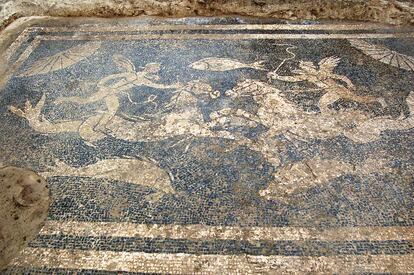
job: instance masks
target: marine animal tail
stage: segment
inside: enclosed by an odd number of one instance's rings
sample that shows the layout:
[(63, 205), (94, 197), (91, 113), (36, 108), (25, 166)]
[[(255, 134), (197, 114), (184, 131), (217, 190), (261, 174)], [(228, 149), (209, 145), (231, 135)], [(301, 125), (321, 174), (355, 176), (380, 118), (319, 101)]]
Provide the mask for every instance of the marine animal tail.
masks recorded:
[(77, 169), (67, 164), (63, 161), (57, 158), (55, 158), (54, 161), (54, 165), (52, 166), (47, 166), (48, 169), (46, 171), (40, 172), (41, 175), (47, 178), (48, 177), (69, 175), (73, 173), (74, 174), (76, 174), (75, 170)]
[(262, 61), (257, 61), (250, 64), (250, 68), (251, 67), (258, 70), (267, 70), (264, 68), (264, 64), (262, 64), (266, 61), (264, 60), (260, 60)]

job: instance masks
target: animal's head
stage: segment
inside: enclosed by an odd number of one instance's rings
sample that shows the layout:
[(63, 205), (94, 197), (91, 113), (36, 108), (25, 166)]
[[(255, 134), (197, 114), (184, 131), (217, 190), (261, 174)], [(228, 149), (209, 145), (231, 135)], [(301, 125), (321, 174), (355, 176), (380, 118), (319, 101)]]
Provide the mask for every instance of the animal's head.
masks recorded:
[(200, 70), (207, 70), (208, 68), (208, 64), (206, 62), (202, 61), (198, 61), (193, 63), (189, 66), (193, 69)]
[(238, 83), (234, 88), (225, 92), (226, 95), (235, 98), (239, 97), (254, 96), (259, 96), (264, 95), (270, 92), (273, 92), (274, 89), (270, 86), (263, 82), (255, 80), (249, 79), (247, 79), (242, 82)]
[(187, 90), (195, 94), (208, 94), (212, 91), (213, 91), (212, 87), (207, 83), (199, 80), (193, 80), (195, 81), (190, 81), (186, 86), (186, 90)]
[(243, 97), (252, 95), (249, 88), (251, 80), (246, 80), (244, 81), (239, 83), (238, 82), (236, 86), (231, 89), (226, 91), (225, 94), (227, 96), (233, 98)]

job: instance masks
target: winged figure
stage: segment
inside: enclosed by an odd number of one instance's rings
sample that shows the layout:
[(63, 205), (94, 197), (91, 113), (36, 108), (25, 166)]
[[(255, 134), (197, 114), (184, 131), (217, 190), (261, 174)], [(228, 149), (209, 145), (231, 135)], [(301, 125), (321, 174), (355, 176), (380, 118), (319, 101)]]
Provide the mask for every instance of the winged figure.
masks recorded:
[(114, 63), (124, 72), (113, 74), (105, 77), (97, 83), (98, 91), (88, 97), (81, 97), (77, 96), (69, 97), (64, 97), (58, 98), (55, 103), (71, 102), (79, 104), (87, 104), (103, 100), (105, 101), (108, 110), (101, 116), (97, 124), (94, 128), (98, 131), (103, 130), (106, 124), (112, 120), (118, 110), (120, 105), (118, 95), (122, 92), (129, 90), (134, 87), (141, 86), (146, 86), (161, 89), (173, 89), (181, 87), (179, 83), (170, 85), (156, 83), (155, 81), (159, 80), (158, 73), (160, 69), (160, 64), (156, 63), (147, 63), (142, 70), (137, 71), (133, 63), (128, 59), (121, 55), (115, 55), (113, 58)]
[(293, 76), (286, 76), (278, 75), (275, 71), (268, 74), (268, 78), (290, 82), (296, 82), (307, 81), (314, 84), (318, 89), (325, 92), (319, 101), (319, 107), (322, 113), (330, 113), (329, 105), (342, 98), (363, 103), (370, 103), (379, 102), (382, 106), (386, 105), (382, 98), (378, 98), (370, 96), (363, 96), (355, 94), (356, 89), (351, 80), (346, 76), (335, 73), (335, 69), (340, 62), (340, 58), (334, 56), (323, 58), (316, 66), (313, 62), (305, 61), (299, 61), (299, 68), (292, 70)]

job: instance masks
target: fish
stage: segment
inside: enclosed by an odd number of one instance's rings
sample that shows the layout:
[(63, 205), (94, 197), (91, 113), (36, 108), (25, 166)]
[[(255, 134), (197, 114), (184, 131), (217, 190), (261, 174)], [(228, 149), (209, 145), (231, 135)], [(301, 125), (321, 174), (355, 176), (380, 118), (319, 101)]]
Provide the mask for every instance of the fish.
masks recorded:
[(64, 176), (81, 177), (86, 177), (98, 179), (103, 179), (121, 181), (128, 183), (145, 186), (155, 190), (155, 194), (152, 194), (152, 197), (159, 199), (165, 194), (172, 194), (176, 193), (171, 184), (173, 177), (169, 172), (159, 167), (155, 161), (149, 159), (121, 158), (116, 158), (112, 159), (108, 159), (100, 160), (95, 163), (81, 167), (73, 167), (59, 160), (55, 160), (55, 165), (48, 168), (50, 170), (39, 173), (45, 178)]
[(365, 178), (375, 173), (395, 173), (395, 168), (391, 167), (390, 160), (385, 157), (367, 158), (365, 162), (357, 166), (340, 160), (330, 159), (322, 159), (316, 156), (315, 158), (291, 164), (281, 168), (275, 175), (275, 181), (272, 181), (267, 188), (259, 191), (259, 195), (269, 200), (279, 200), (287, 202), (291, 199), (295, 198), (290, 196), (317, 186), (323, 186), (330, 182), (336, 178), (349, 174), (357, 175)]
[(190, 64), (190, 67), (197, 70), (210, 71), (226, 71), (238, 69), (243, 68), (250, 68), (258, 70), (265, 70), (262, 63), (265, 61), (259, 61), (248, 64), (237, 61), (237, 60), (225, 58), (218, 58), (213, 57), (209, 58), (205, 58)]

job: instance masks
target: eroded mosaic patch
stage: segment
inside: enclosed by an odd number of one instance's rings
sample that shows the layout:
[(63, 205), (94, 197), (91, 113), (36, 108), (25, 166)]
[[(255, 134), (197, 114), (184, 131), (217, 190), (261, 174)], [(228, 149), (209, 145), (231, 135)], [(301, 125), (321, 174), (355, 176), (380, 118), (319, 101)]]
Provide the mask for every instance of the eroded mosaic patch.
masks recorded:
[[(57, 27), (39, 26), (28, 29), (9, 51), (11, 76), (2, 92), (0, 111), (2, 125), (0, 134), (4, 152), (1, 162), (29, 167), (48, 177), (53, 199), (48, 223), (41, 234), (22, 255), (15, 268), (61, 268), (71, 270), (94, 270), (173, 273), (218, 272), (207, 263), (218, 260), (226, 272), (316, 271), (327, 272), (412, 272), (413, 232), (414, 213), (413, 208), (414, 51), (412, 30), (396, 30), (374, 25), (290, 25), (210, 19), (161, 22), (137, 20), (125, 27), (108, 26), (103, 23), (95, 26)], [(342, 268), (344, 262), (360, 263), (360, 269)], [(119, 261), (110, 265), (96, 259), (111, 257)], [(369, 264), (362, 255), (373, 255), (375, 264)], [(79, 255), (89, 256), (92, 261), (78, 261)], [(143, 264), (128, 264), (135, 257)], [(319, 261), (322, 266), (311, 269)]]

